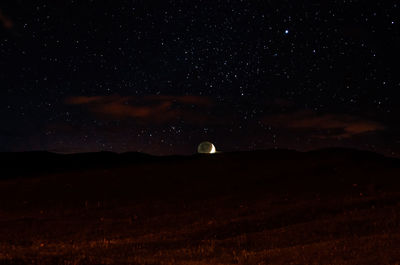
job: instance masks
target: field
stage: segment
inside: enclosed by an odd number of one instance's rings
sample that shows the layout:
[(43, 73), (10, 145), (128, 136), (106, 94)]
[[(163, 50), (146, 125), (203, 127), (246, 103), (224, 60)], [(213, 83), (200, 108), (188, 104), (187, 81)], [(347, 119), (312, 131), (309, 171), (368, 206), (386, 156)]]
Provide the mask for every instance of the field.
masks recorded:
[[(350, 150), (326, 150), (307, 153), (275, 150), (259, 152), (220, 154), (209, 156), (150, 158), (139, 159), (134, 154), (110, 158), (111, 154), (90, 154), (85, 158), (73, 156), (68, 158), (72, 170), (58, 167), (67, 160), (47, 164), (48, 158), (39, 159), (37, 154), (22, 155), (3, 166), (7, 167), (0, 183), (0, 264), (400, 264), (400, 164), (397, 160), (385, 158), (375, 154)], [(102, 161), (125, 161), (122, 163), (103, 163)]]

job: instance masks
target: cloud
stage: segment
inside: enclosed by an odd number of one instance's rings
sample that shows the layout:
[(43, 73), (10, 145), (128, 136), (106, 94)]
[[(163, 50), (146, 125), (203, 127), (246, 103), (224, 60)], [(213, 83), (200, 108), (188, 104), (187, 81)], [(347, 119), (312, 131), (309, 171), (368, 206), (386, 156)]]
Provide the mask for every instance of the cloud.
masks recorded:
[(103, 101), (104, 97), (100, 96), (87, 97), (85, 96), (76, 96), (78, 97), (73, 97), (67, 98), (66, 103), (69, 104), (75, 105), (82, 104), (86, 104), (94, 102), (98, 102)]
[(10, 18), (3, 14), (2, 10), (0, 8), (0, 22), (3, 26), (4, 28), (8, 29), (12, 29), (14, 25), (13, 21)]
[[(88, 108), (89, 111), (96, 114), (110, 118), (121, 119), (131, 118), (143, 121), (159, 123), (166, 122), (180, 118), (195, 122), (202, 122), (206, 121), (206, 117), (202, 114), (204, 109), (212, 105), (212, 101), (206, 97), (194, 96), (190, 95), (184, 96), (154, 95), (138, 97), (114, 95), (112, 96), (98, 96), (88, 97), (84, 96), (70, 97), (66, 99), (66, 104), (73, 105), (82, 105)], [(201, 111), (197, 108), (203, 109)]]
[(377, 122), (361, 118), (356, 116), (344, 114), (325, 114), (319, 115), (314, 112), (304, 110), (306, 111), (297, 111), (297, 112), (268, 116), (263, 119), (264, 123), (282, 128), (304, 130), (311, 131), (316, 138), (327, 139), (338, 138), (336, 139), (348, 138), (365, 133), (378, 131), (386, 129), (383, 125)]
[(164, 101), (168, 101), (181, 103), (186, 104), (201, 105), (206, 106), (211, 105), (211, 101), (210, 99), (206, 97), (190, 95), (180, 96), (176, 96), (156, 95), (151, 95), (143, 98), (143, 99), (147, 100)]

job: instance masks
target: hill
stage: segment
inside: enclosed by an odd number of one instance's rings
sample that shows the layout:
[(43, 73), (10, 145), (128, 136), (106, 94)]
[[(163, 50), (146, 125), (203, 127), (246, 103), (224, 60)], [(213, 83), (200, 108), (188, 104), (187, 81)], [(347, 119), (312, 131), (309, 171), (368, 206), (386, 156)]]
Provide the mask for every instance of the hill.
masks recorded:
[(369, 152), (347, 149), (323, 149), (304, 153), (290, 150), (273, 150), (205, 155), (159, 157), (136, 153), (115, 154), (107, 152), (67, 155), (39, 152), (0, 154), (2, 171), (0, 185), (0, 264), (260, 264), (395, 264), (400, 261), (400, 255), (395, 246), (400, 244), (400, 161)]

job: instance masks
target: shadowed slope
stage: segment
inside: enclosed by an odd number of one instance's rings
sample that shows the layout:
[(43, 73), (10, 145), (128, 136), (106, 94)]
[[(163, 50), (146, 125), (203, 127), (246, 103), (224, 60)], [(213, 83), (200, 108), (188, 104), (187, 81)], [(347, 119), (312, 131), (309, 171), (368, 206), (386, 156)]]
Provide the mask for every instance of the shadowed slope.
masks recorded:
[(304, 153), (287, 150), (275, 150), (187, 156), (157, 157), (134, 153), (119, 154), (103, 153), (64, 155), (46, 153), (2, 154), (7, 164), (1, 166), (16, 174), (4, 175), (0, 185), (0, 261), (4, 264), (207, 264), (365, 264), (394, 263), (400, 260), (399, 252), (394, 248), (400, 241), (400, 165), (398, 160), (363, 151), (340, 149), (327, 149)]

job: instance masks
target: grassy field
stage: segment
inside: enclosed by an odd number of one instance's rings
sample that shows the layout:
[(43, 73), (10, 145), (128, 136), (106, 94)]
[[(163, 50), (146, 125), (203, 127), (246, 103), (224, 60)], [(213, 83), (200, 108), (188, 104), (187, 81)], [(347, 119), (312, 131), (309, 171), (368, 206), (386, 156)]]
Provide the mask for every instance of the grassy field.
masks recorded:
[(109, 169), (89, 169), (75, 172), (55, 173), (27, 178), (6, 179), (0, 182), (0, 264), (400, 264), (400, 194), (398, 177), (399, 169), (370, 165), (374, 169), (357, 167), (341, 167), (335, 160), (333, 169), (316, 159), (302, 167), (278, 170), (282, 162), (261, 163), (253, 160), (239, 164), (232, 160), (219, 169), (218, 164), (208, 160), (183, 162), (134, 165)]

